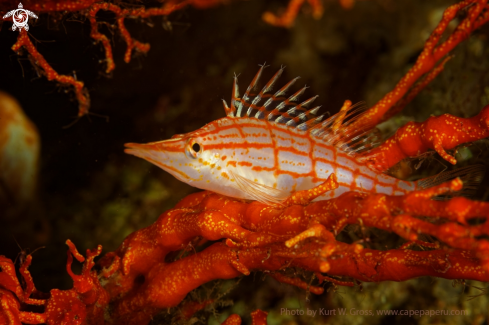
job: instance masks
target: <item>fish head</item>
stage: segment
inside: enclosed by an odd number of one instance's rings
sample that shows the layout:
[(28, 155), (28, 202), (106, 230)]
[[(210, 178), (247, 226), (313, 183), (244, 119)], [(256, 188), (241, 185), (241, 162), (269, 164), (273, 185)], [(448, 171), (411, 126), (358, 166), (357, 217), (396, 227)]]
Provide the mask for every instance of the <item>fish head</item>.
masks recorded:
[(190, 133), (175, 135), (171, 139), (143, 144), (131, 143), (125, 143), (125, 153), (133, 155), (144, 159), (156, 165), (171, 174), (179, 180), (198, 188), (213, 190), (212, 184), (216, 182), (215, 174), (220, 168), (221, 161), (219, 152), (211, 150), (206, 150), (206, 138), (199, 134), (202, 129)]

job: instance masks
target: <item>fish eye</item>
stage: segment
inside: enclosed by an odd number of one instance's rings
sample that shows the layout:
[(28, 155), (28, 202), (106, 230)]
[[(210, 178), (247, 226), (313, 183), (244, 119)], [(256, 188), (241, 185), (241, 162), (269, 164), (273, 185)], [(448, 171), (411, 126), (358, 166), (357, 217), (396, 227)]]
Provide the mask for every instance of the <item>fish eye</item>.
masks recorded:
[(189, 140), (187, 143), (186, 149), (185, 152), (188, 157), (194, 159), (196, 159), (200, 154), (203, 150), (203, 146), (202, 145), (198, 143), (193, 141), (193, 139), (189, 139)]
[(197, 154), (201, 149), (201, 148), (200, 144), (196, 143), (195, 142), (192, 146), (192, 148)]

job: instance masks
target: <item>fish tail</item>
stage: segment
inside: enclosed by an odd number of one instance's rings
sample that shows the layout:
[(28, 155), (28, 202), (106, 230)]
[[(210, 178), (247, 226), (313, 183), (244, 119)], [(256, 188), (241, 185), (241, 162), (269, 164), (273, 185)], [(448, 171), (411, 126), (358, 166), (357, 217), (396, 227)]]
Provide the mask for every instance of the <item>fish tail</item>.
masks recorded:
[(438, 198), (461, 196), (469, 197), (474, 195), (477, 189), (484, 178), (486, 167), (483, 165), (472, 165), (444, 172), (416, 181), (417, 188), (424, 189), (439, 185), (443, 183), (454, 179), (458, 177), (463, 181), (463, 188), (459, 191), (448, 194)]

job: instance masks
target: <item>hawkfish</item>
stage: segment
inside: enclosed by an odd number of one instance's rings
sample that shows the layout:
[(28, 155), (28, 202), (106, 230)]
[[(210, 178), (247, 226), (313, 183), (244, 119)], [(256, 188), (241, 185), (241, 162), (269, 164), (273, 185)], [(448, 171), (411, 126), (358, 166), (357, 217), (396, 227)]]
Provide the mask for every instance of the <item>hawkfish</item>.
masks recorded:
[(143, 144), (127, 143), (125, 152), (144, 159), (168, 172), (181, 181), (198, 188), (240, 199), (256, 200), (267, 204), (278, 205), (294, 192), (313, 188), (324, 182), (334, 172), (340, 187), (317, 198), (318, 200), (336, 197), (348, 191), (356, 191), (394, 195), (402, 195), (415, 190), (430, 187), (452, 178), (475, 171), (469, 168), (445, 173), (417, 181), (404, 181), (370, 168), (361, 159), (362, 154), (375, 146), (376, 135), (373, 126), (367, 125), (361, 130), (353, 129), (353, 123), (365, 113), (365, 107), (357, 107), (348, 102), (339, 113), (328, 118), (323, 115), (317, 115), (320, 106), (309, 108), (318, 95), (301, 102), (299, 98), (306, 90), (306, 86), (289, 96), (285, 94), (300, 77), (294, 78), (278, 90), (272, 91), (285, 67), (281, 67), (260, 90), (257, 85), (264, 69), (264, 64), (256, 74), (243, 96), (239, 95), (237, 75), (234, 79), (230, 106), (223, 100), (226, 117), (214, 121), (193, 132), (174, 135), (171, 139)]

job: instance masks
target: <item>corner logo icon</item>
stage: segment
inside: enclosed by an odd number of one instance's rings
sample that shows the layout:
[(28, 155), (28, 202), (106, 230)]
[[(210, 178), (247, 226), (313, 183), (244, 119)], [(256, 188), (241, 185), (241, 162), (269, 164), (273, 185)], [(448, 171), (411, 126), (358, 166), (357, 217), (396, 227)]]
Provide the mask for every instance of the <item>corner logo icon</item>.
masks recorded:
[(3, 19), (5, 19), (11, 16), (12, 16), (13, 23), (12, 30), (15, 31), (18, 27), (19, 31), (23, 28), (27, 31), (29, 30), (29, 27), (27, 23), (28, 21), (29, 16), (34, 17), (32, 18), (37, 18), (39, 17), (32, 12), (28, 10), (23, 9), (23, 6), (20, 2), (17, 9), (9, 11), (6, 15), (3, 16)]

